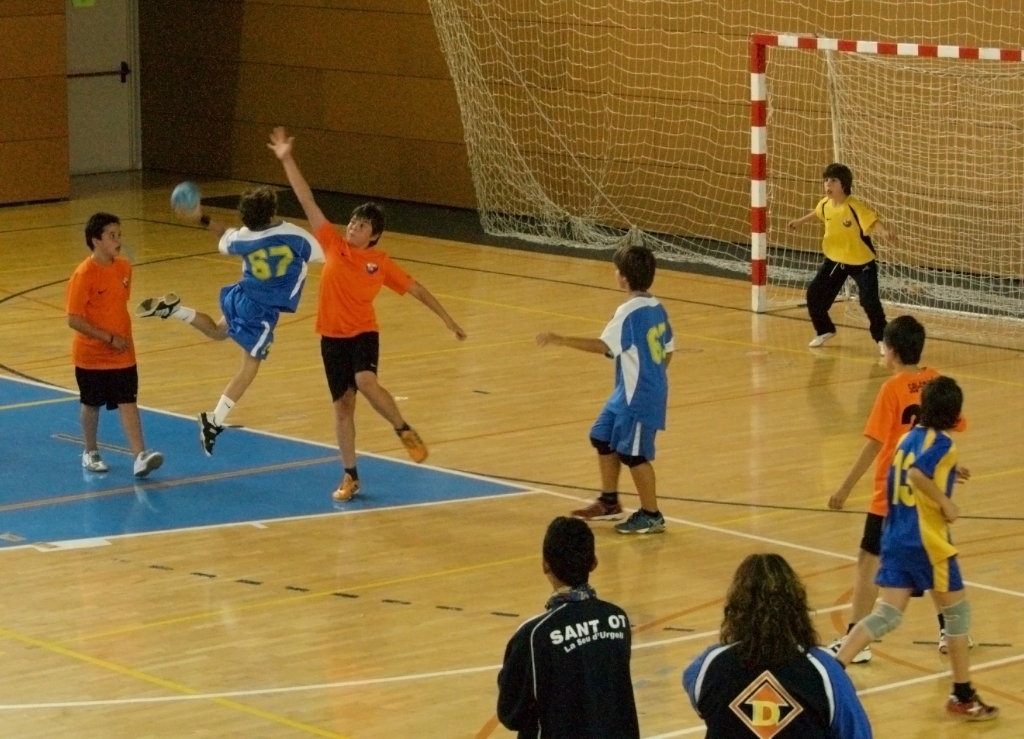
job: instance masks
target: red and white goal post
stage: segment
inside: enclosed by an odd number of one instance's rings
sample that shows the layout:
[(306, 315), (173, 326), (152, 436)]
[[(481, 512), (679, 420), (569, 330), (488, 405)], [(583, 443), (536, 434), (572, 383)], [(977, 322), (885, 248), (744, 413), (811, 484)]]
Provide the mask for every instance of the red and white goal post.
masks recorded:
[[(900, 247), (880, 251), (890, 302), (962, 316), (1008, 319), (1019, 326), (1024, 311), (1024, 194), (1024, 153), (1024, 69), (1021, 49), (977, 48), (949, 45), (830, 39), (797, 35), (754, 33), (750, 38), (751, 144), (751, 253), (752, 311), (763, 312), (784, 302), (772, 294), (781, 264), (769, 261), (769, 250), (805, 239), (795, 249), (772, 253), (798, 254), (802, 270), (791, 272), (786, 295), (794, 298), (801, 280), (820, 258), (810, 238), (820, 239), (820, 229), (796, 236), (769, 229), (769, 215), (783, 225), (782, 213), (804, 215), (822, 194), (820, 189), (808, 190), (816, 174), (830, 161), (843, 161), (855, 171), (855, 190), (900, 232)], [(819, 52), (813, 60), (791, 60), (799, 51)], [(785, 90), (777, 101), (769, 86), (769, 69), (773, 85)], [(773, 175), (779, 182), (770, 181), (768, 158), (771, 137)], [(797, 100), (807, 90), (815, 102)]]

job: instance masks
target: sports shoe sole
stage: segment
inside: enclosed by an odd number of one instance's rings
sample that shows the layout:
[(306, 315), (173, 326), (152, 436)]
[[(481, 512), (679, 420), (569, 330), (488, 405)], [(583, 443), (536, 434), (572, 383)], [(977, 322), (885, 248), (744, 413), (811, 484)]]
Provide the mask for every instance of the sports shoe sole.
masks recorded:
[(641, 529), (623, 529), (618, 526), (614, 527), (617, 532), (624, 535), (637, 534), (645, 534), (664, 533), (666, 529), (665, 524), (660, 524)]
[(158, 316), (160, 311), (166, 311), (167, 315), (160, 315), (161, 318), (167, 318), (173, 310), (180, 303), (180, 299), (175, 293), (169, 293), (159, 298), (148, 298), (142, 301), (136, 308), (135, 313), (136, 317), (143, 318), (147, 317)]

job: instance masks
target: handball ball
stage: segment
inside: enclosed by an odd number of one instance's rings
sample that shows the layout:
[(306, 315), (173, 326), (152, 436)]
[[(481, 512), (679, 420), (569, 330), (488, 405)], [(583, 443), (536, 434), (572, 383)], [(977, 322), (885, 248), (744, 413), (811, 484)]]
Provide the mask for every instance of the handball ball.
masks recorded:
[(200, 192), (198, 186), (193, 182), (187, 181), (179, 184), (174, 188), (171, 197), (171, 204), (174, 209), (187, 212), (193, 211), (200, 205)]

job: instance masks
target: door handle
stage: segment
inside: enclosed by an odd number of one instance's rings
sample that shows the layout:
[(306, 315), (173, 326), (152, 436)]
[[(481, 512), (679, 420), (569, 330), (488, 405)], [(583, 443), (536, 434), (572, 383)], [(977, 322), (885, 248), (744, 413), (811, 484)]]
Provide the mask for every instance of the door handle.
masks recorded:
[(131, 70), (127, 62), (122, 61), (118, 69), (97, 72), (77, 73), (69, 73), (66, 78), (84, 78), (110, 76), (119, 76), (122, 84), (127, 82), (127, 77), (131, 74)]

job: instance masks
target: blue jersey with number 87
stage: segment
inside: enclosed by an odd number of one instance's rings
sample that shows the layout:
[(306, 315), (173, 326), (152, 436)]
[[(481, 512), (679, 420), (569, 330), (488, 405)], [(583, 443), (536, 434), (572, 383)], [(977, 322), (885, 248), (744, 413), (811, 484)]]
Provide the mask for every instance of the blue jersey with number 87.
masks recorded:
[(252, 231), (246, 227), (228, 229), (221, 238), (218, 249), (221, 253), (241, 256), (243, 260), (243, 275), (238, 284), (249, 298), (269, 307), (273, 307), (285, 312), (296, 312), (310, 261), (322, 262), (324, 258), (320, 245), (310, 233), (289, 223), (282, 222), (260, 231)]

